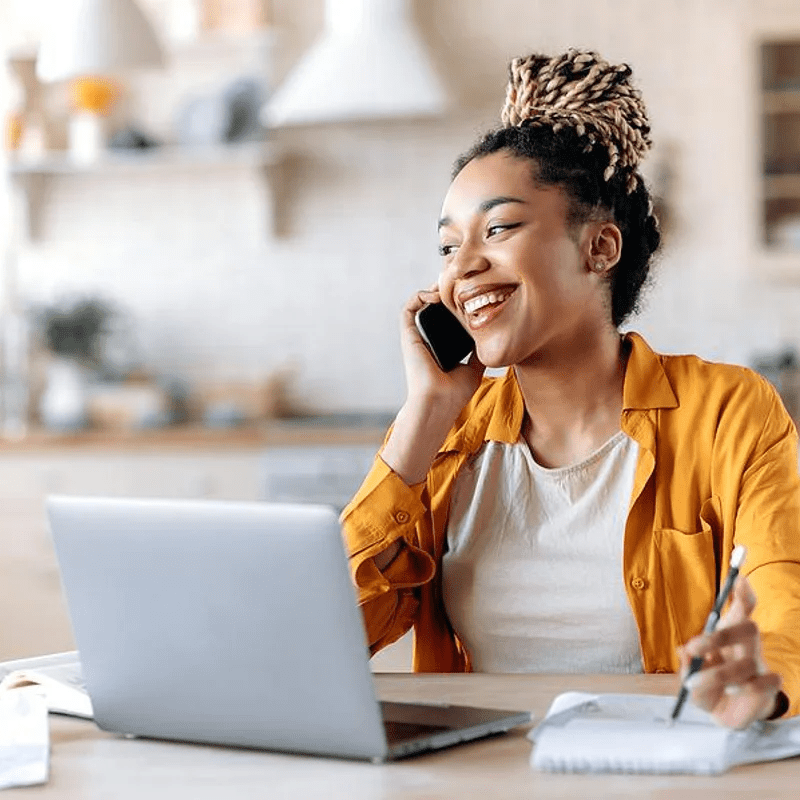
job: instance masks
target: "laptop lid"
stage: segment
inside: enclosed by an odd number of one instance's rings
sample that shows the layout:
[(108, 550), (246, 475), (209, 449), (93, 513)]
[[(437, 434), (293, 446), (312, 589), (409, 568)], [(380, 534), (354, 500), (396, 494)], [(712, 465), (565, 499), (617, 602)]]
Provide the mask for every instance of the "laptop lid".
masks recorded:
[[(473, 715), (455, 707), (455, 728), (436, 705), (431, 720), (397, 704), (384, 704), (396, 719), (387, 727), (375, 694), (361, 614), (356, 602), (336, 512), (331, 507), (294, 504), (104, 498), (52, 497), (46, 501), (51, 530), (72, 625), (97, 723), (104, 730), (149, 737), (381, 760), (504, 730), (528, 720), (530, 715), (477, 710)], [(391, 747), (386, 732), (399, 734), (402, 744)]]
[(369, 668), (363, 627), (345, 561), (338, 520), (331, 508), (296, 505), (55, 497), (47, 501), (51, 529), (76, 642), (98, 725), (110, 731), (153, 737), (374, 758), (385, 756), (386, 740)]

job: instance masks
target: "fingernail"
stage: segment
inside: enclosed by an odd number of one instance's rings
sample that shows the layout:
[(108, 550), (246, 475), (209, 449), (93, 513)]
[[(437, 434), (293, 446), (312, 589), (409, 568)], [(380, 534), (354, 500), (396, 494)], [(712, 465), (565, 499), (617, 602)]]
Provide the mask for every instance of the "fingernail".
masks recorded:
[(729, 684), (724, 687), (724, 693), (727, 695), (736, 695), (741, 694), (743, 690), (743, 686), (733, 684)]

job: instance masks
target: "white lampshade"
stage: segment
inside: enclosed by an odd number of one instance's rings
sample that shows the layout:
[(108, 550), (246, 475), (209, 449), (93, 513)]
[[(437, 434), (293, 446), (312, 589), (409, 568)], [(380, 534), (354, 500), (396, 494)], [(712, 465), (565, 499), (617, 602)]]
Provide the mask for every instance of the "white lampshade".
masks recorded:
[(412, 21), (408, 0), (326, 0), (325, 28), (322, 35), (262, 109), (262, 120), (269, 127), (298, 124), (421, 116), (441, 114), (447, 106), (444, 88), (434, 70)]
[(163, 51), (153, 27), (134, 0), (61, 0), (51, 28), (44, 36), (37, 59), (37, 75), (42, 82), (54, 82), (87, 76), (110, 75), (137, 68), (162, 66), (164, 62)]

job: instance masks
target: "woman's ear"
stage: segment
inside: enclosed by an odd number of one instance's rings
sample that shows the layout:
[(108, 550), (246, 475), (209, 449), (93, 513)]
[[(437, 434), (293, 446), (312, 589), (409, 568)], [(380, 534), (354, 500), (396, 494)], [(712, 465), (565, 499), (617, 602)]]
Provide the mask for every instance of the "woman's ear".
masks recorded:
[(622, 235), (618, 226), (612, 222), (597, 222), (593, 227), (589, 248), (589, 268), (598, 273), (607, 271), (615, 266), (620, 259), (622, 247)]

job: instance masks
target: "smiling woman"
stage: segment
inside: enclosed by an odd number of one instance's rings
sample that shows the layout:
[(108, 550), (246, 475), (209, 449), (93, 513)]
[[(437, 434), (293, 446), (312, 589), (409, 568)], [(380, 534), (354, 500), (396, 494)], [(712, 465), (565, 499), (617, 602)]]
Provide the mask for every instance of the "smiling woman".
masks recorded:
[[(457, 160), (439, 220), (442, 267), (437, 285), (415, 294), (403, 308), (401, 336), (408, 395), (368, 476), (341, 519), (373, 653), (414, 627), (414, 669), (422, 671), (555, 672), (681, 672), (695, 655), (704, 659), (691, 696), (728, 726), (800, 710), (800, 496), (796, 429), (772, 387), (750, 370), (684, 356), (659, 356), (635, 333), (620, 335), (619, 327), (636, 309), (661, 237), (639, 164), (650, 144), (647, 116), (629, 66), (611, 64), (594, 53), (572, 50), (553, 58), (537, 54), (512, 61), (502, 124)], [(476, 346), (470, 361), (445, 372), (438, 368), (413, 322), (418, 310), (431, 303), (444, 304), (470, 333)], [(745, 545), (750, 555), (717, 634), (699, 636), (736, 545)], [(485, 367), (508, 368), (502, 377), (485, 377)]]
[(606, 330), (610, 348), (618, 348), (618, 337), (609, 312), (611, 304), (610, 277), (621, 253), (621, 232), (608, 213), (586, 212), (586, 219), (571, 221), (577, 214), (563, 189), (534, 182), (530, 160), (502, 150), (471, 159), (458, 173), (444, 202), (445, 213), (440, 231), (443, 266), (438, 287), (442, 302), (461, 317), (476, 342), (480, 361), (490, 368), (524, 363), (531, 358), (538, 360), (554, 347), (559, 348), (559, 360), (563, 357), (564, 335), (591, 326), (593, 330)]

